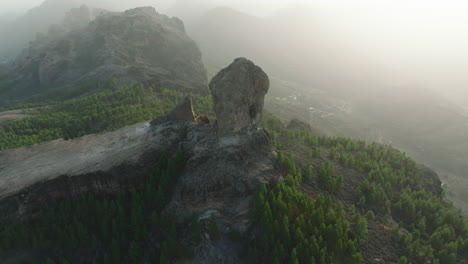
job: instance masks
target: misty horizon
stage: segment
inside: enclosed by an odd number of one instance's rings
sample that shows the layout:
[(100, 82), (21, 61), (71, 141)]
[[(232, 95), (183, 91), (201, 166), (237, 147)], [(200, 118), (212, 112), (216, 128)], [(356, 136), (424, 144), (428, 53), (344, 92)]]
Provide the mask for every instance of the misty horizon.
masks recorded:
[[(337, 64), (331, 64), (332, 68), (346, 67), (350, 81), (373, 79), (385, 85), (426, 87), (463, 106), (468, 103), (464, 98), (468, 97), (468, 75), (466, 71), (468, 58), (468, 38), (462, 33), (468, 31), (468, 19), (464, 15), (468, 9), (468, 5), (454, 1), (443, 2), (435, 1), (367, 1), (362, 0), (352, 1), (316, 1), (309, 3), (305, 1), (208, 1), (171, 1), (142, 0), (138, 1), (112, 1), (112, 6), (106, 1), (86, 1), (72, 0), (77, 3), (95, 4), (99, 7), (110, 7), (114, 10), (122, 10), (137, 6), (153, 5), (159, 12), (190, 19), (190, 13), (197, 12), (203, 13), (218, 6), (225, 6), (260, 17), (266, 23), (273, 23), (278, 18), (288, 22), (301, 37), (296, 40), (304, 42), (293, 44), (308, 58), (307, 44), (314, 45), (318, 41), (323, 43), (323, 47), (333, 53)], [(0, 4), (1, 13), (6, 13), (21, 9), (25, 11), (41, 4), (42, 0), (32, 1), (4, 2)], [(299, 63), (296, 67), (304, 67)], [(312, 56), (309, 60), (314, 60)]]

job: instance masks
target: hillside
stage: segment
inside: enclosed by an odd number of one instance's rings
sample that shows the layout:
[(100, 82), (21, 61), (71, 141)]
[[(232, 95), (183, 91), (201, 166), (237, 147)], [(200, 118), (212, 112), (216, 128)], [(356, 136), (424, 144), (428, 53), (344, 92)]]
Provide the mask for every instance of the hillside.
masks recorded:
[[(344, 138), (317, 136), (308, 131), (287, 129), (278, 119), (266, 113), (261, 121), (263, 97), (268, 90), (268, 80), (260, 69), (244, 59), (239, 59), (216, 75), (210, 83), (214, 105), (206, 95), (193, 93), (196, 109), (216, 118), (215, 123), (194, 114), (190, 100), (182, 100), (184, 93), (167, 90), (150, 100), (142, 99), (151, 95), (151, 89), (127, 87), (66, 102), (56, 108), (78, 113), (84, 103), (102, 102), (105, 97), (114, 98), (101, 110), (114, 112), (112, 105), (129, 105), (128, 97), (141, 103), (137, 110), (109, 129), (134, 124), (111, 132), (68, 140), (61, 139), (30, 146), (0, 152), (0, 207), (4, 223), (0, 231), (0, 259), (38, 263), (139, 263), (144, 261), (186, 263), (305, 263), (313, 259), (316, 263), (342, 261), (346, 263), (459, 263), (467, 260), (468, 224), (444, 197), (437, 175), (428, 168), (418, 165), (404, 154), (389, 146)], [(157, 103), (165, 110), (152, 114), (159, 115), (173, 111), (164, 117), (157, 117), (150, 123), (128, 118), (144, 109), (155, 112)], [(86, 114), (70, 115), (70, 122), (81, 128), (78, 117), (86, 118)], [(16, 122), (46, 119), (46, 112)], [(17, 123), (9, 129), (20, 132), (27, 123)], [(39, 135), (48, 131), (45, 127), (32, 133)], [(134, 89), (141, 97), (128, 96)], [(143, 114), (143, 121), (153, 117)]]

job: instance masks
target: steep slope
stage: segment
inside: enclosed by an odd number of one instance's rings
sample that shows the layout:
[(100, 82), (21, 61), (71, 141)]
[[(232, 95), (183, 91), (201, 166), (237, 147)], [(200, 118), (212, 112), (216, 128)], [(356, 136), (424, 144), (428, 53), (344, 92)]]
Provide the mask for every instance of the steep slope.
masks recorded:
[(125, 82), (151, 82), (163, 87), (201, 90), (206, 89), (207, 77), (201, 61), (201, 54), (194, 42), (186, 35), (183, 23), (176, 18), (169, 18), (156, 12), (154, 8), (139, 8), (120, 13), (103, 13), (92, 20), (94, 16), (91, 9), (84, 7), (74, 12), (70, 12), (63, 25), (54, 27), (46, 36), (40, 37), (30, 44), (29, 48), (11, 65), (10, 70), (6, 75), (10, 81), (3, 84), (0, 90), (3, 98), (23, 99), (52, 90), (64, 90), (78, 87), (83, 83), (106, 81), (117, 78)]
[[(325, 217), (325, 225), (317, 229), (322, 238), (326, 237), (325, 244), (332, 247), (341, 247), (341, 243), (329, 243), (336, 240), (337, 233), (330, 232), (328, 220), (335, 224), (343, 213), (350, 222), (350, 231), (353, 239), (358, 239), (359, 255), (352, 259), (345, 260), (344, 263), (419, 263), (436, 262), (437, 258), (442, 263), (454, 263), (466, 260), (465, 241), (457, 245), (456, 240), (465, 240), (468, 234), (467, 223), (456, 211), (444, 202), (440, 181), (434, 172), (426, 167), (420, 166), (400, 152), (388, 146), (373, 143), (368, 146), (365, 142), (346, 138), (332, 138), (316, 136), (306, 131), (288, 130), (279, 124), (269, 123), (275, 143), (281, 153), (280, 157), (287, 173), (286, 184), (297, 186), (300, 191), (319, 200), (329, 199), (345, 210), (335, 210), (331, 215), (325, 211), (315, 212), (316, 208), (312, 206), (312, 217), (305, 212), (297, 214), (294, 206), (286, 212), (290, 217), (289, 222), (295, 222), (289, 226), (293, 237), (302, 237), (302, 233), (292, 230), (305, 220), (304, 229), (309, 227), (308, 221), (316, 223)], [(273, 220), (262, 221), (260, 226), (268, 226), (268, 221), (276, 221), (281, 222), (275, 214), (283, 210), (280, 195), (276, 189), (263, 194), (268, 197), (269, 206), (273, 212)], [(307, 243), (320, 244), (320, 240), (296, 244), (299, 263), (306, 263), (308, 254), (312, 254), (317, 262), (322, 261), (315, 255), (318, 251)], [(447, 239), (445, 243), (436, 242), (446, 228), (452, 230), (455, 236)], [(257, 259), (268, 259), (263, 263), (272, 262), (277, 254), (267, 255), (263, 248), (257, 254)], [(443, 225), (437, 220), (439, 216), (449, 220)], [(266, 235), (268, 241), (275, 241), (274, 237)], [(277, 248), (274, 242), (269, 242), (268, 246)], [(283, 186), (282, 194), (286, 193), (288, 188)], [(267, 233), (271, 227), (261, 228)], [(342, 227), (337, 227), (339, 233)]]

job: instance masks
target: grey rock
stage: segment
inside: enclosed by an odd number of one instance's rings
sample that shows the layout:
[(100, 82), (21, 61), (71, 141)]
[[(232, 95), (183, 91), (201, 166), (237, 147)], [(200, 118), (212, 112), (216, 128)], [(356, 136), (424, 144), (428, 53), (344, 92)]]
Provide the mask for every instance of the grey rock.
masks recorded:
[(187, 134), (187, 140), (182, 143), (184, 151), (187, 155), (186, 173), (181, 177), (175, 191), (170, 207), (180, 215), (190, 214), (194, 211), (198, 212), (202, 208), (208, 208), (220, 212), (221, 218), (234, 215), (239, 219), (244, 219), (233, 226), (240, 231), (246, 230), (248, 219), (249, 204), (261, 183), (266, 183), (270, 184), (281, 180), (278, 164), (278, 158), (272, 147), (270, 135), (264, 130), (256, 127), (261, 119), (265, 95), (268, 91), (269, 85), (269, 79), (262, 69), (249, 60), (242, 58), (238, 58), (228, 67), (220, 71), (210, 82), (210, 88), (214, 104), (214, 110), (217, 118), (216, 125), (199, 124), (199, 129)]
[[(174, 200), (176, 209), (182, 213), (190, 212), (190, 208), (199, 208), (201, 204), (205, 208), (217, 209), (221, 214), (228, 212), (238, 215), (248, 214), (248, 203), (242, 202), (256, 193), (261, 183), (272, 183), (278, 181), (280, 177), (279, 168), (277, 164), (278, 157), (272, 150), (270, 135), (262, 129), (247, 131), (218, 138), (214, 126), (205, 126), (205, 128), (200, 127), (196, 133), (201, 133), (202, 137), (192, 136), (190, 140), (184, 141), (184, 150), (188, 157), (185, 174), (181, 178), (175, 192)], [(220, 207), (209, 207), (219, 202)]]
[(261, 120), (264, 103), (264, 97), (268, 91), (269, 87), (269, 78), (263, 70), (252, 62), (244, 58), (239, 58), (226, 68), (220, 71), (210, 82), (209, 87), (213, 98), (214, 108), (217, 120), (218, 130), (218, 135), (222, 136), (237, 132), (242, 130), (255, 128)]
[(178, 104), (168, 115), (155, 118), (149, 123), (152, 125), (156, 125), (171, 121), (181, 121), (194, 122), (196, 118), (195, 119), (195, 114), (193, 110), (193, 106), (192, 101), (190, 97), (186, 97), (178, 103)]

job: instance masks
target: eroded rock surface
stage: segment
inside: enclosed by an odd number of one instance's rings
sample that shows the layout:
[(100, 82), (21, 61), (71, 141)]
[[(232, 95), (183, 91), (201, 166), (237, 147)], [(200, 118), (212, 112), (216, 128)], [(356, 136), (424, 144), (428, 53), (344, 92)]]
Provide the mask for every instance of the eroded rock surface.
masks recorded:
[(221, 136), (237, 132), (243, 129), (255, 128), (261, 119), (264, 103), (264, 97), (268, 91), (269, 87), (269, 78), (263, 70), (252, 62), (244, 58), (239, 58), (226, 68), (220, 71), (210, 82), (209, 87), (213, 98), (214, 108), (216, 115), (218, 127), (218, 134)]

